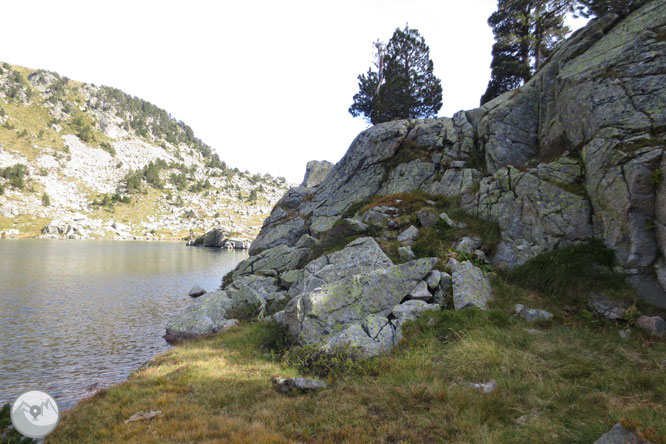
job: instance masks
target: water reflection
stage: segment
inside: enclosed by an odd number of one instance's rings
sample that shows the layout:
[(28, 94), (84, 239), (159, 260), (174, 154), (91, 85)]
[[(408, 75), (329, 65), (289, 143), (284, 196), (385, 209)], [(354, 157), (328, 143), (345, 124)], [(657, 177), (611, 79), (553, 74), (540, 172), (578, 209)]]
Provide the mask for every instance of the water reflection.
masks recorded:
[(183, 243), (100, 241), (2, 240), (0, 244), (0, 403), (12, 400), (22, 391), (35, 388), (48, 391), (56, 398), (62, 408), (69, 408), (88, 393), (91, 386), (103, 387), (124, 380), (129, 372), (156, 354), (169, 348), (162, 338), (166, 321), (170, 314), (190, 303), (186, 293), (195, 283), (209, 290), (219, 287), (221, 277), (248, 255), (241, 252), (184, 247)]

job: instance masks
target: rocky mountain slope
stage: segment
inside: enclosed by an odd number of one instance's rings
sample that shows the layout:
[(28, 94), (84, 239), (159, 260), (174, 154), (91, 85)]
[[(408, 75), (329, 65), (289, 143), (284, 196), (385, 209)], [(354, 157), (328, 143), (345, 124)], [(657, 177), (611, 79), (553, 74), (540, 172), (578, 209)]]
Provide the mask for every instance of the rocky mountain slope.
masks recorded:
[[(553, 250), (601, 256), (603, 263), (586, 265), (573, 273), (600, 272), (599, 291), (618, 274), (630, 280), (640, 298), (666, 309), (666, 183), (663, 179), (666, 161), (666, 0), (652, 0), (626, 18), (610, 15), (595, 20), (567, 40), (527, 84), (475, 110), (459, 112), (451, 118), (396, 121), (377, 125), (358, 135), (343, 158), (319, 185), (293, 188), (277, 203), (251, 247), (250, 256), (225, 277), (221, 290), (202, 297), (167, 324), (167, 339), (179, 339), (219, 331), (235, 324), (242, 311), (246, 317), (269, 316), (286, 326), (300, 344), (319, 344), (324, 350), (351, 343), (370, 356), (389, 349), (401, 338), (401, 325), (426, 310), (462, 309), (473, 305), (484, 311), (495, 293), (487, 274), (494, 270), (509, 270), (539, 259), (548, 266), (532, 265), (540, 274), (563, 263), (546, 255)], [(601, 313), (613, 312), (607, 299), (590, 303)], [(614, 254), (615, 269), (610, 268), (604, 248)], [(642, 319), (642, 325), (656, 325), (657, 320)]]
[(229, 167), (183, 123), (174, 119), (166, 112), (143, 100), (129, 96), (116, 89), (77, 82), (51, 72), (28, 69), (3, 63), (0, 67), (0, 233), (5, 237), (46, 237), (144, 239), (178, 239), (219, 227), (228, 235), (248, 239), (257, 234), (263, 219), (288, 187), (286, 180), (242, 172)]

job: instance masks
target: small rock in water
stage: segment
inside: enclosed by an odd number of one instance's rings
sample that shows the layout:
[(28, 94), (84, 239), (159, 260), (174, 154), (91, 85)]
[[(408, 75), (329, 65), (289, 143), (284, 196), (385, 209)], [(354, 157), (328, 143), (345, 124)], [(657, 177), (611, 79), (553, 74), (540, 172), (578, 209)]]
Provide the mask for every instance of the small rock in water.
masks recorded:
[(188, 295), (195, 298), (203, 295), (207, 293), (206, 290), (197, 285), (196, 285), (189, 291)]
[(159, 411), (139, 412), (138, 412), (133, 415), (128, 419), (124, 421), (126, 425), (127, 423), (138, 421), (147, 420), (153, 419), (152, 418), (162, 414), (162, 412), (158, 410)]
[(328, 384), (326, 382), (314, 379), (304, 378), (293, 378), (273, 377), (272, 382), (278, 392), (283, 393), (289, 393), (296, 390), (304, 392), (307, 391), (313, 391), (327, 388)]

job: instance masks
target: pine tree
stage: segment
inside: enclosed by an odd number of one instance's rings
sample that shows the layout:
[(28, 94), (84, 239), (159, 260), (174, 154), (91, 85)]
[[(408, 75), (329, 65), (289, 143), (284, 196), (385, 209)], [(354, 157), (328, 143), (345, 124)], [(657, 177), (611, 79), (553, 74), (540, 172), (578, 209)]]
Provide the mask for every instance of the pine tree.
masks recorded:
[(564, 24), (566, 14), (573, 11), (577, 0), (498, 0), (498, 9), (489, 17), (488, 22), (494, 33), (496, 42), (492, 49), (491, 76), (487, 89), (481, 100), (481, 105), (505, 92), (522, 85), (540, 68), (559, 42), (564, 39), (569, 30)]
[(374, 68), (370, 68), (366, 74), (358, 75), (359, 91), (354, 97), (349, 112), (355, 117), (362, 115), (373, 124), (399, 119), (430, 117), (436, 116), (442, 105), (442, 89), (440, 80), (433, 75), (433, 63), (429, 55), (429, 48), (418, 31), (405, 26), (404, 30), (396, 29), (387, 46), (380, 42), (375, 42), (376, 54)]
[(615, 13), (625, 17), (634, 10), (646, 3), (646, 0), (578, 0), (577, 12), (586, 17), (597, 16), (601, 16), (607, 13)]

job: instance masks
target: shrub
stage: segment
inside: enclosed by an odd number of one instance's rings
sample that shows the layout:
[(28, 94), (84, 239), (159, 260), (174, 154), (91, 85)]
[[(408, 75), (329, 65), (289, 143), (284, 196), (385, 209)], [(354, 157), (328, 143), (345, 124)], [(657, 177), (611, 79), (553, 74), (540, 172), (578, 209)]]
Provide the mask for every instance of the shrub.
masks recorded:
[(622, 276), (612, 271), (615, 261), (614, 252), (605, 246), (601, 240), (594, 239), (589, 242), (563, 248), (536, 256), (524, 264), (513, 269), (508, 275), (510, 281), (522, 287), (539, 291), (547, 295), (566, 298), (573, 302), (593, 291), (605, 289), (622, 289), (625, 285)]
[(252, 327), (252, 334), (261, 349), (270, 353), (275, 356), (283, 356), (288, 349), (294, 345), (294, 338), (288, 332), (287, 327), (274, 320), (269, 320), (254, 324)]
[(0, 170), (0, 176), (8, 180), (13, 188), (19, 189), (23, 189), (25, 185), (24, 178), (27, 171), (27, 167), (22, 164), (16, 164), (16, 165), (9, 167)]
[(50, 206), (51, 202), (50, 197), (46, 192), (44, 192), (41, 200), (43, 206)]
[[(106, 142), (101, 142), (100, 144), (100, 148), (104, 149), (103, 150), (108, 152), (111, 156), (115, 156), (116, 154), (116, 152), (114, 148), (110, 143)], [(119, 162), (121, 166), (122, 166), (122, 163)]]
[(307, 373), (321, 378), (325, 378), (331, 376), (339, 376), (357, 369), (357, 364), (361, 356), (359, 349), (351, 346), (339, 346), (333, 347), (328, 350), (322, 350), (318, 344), (312, 344), (311, 345), (297, 346), (290, 349), (284, 354), (283, 360), (283, 364), (294, 368), (303, 373)]
[(238, 303), (232, 308), (227, 310), (225, 315), (228, 319), (247, 320), (251, 320), (256, 319), (259, 314), (261, 305), (259, 302), (252, 302), (244, 301), (239, 303)]

